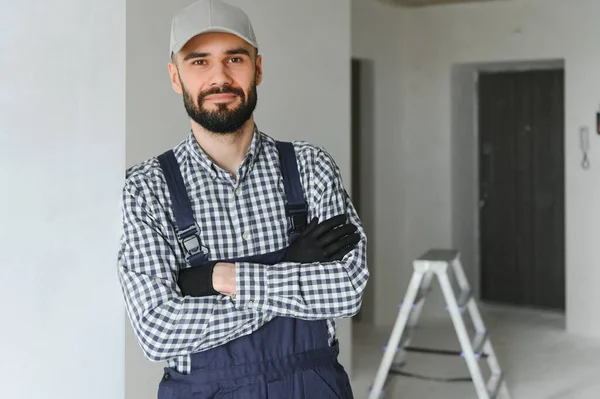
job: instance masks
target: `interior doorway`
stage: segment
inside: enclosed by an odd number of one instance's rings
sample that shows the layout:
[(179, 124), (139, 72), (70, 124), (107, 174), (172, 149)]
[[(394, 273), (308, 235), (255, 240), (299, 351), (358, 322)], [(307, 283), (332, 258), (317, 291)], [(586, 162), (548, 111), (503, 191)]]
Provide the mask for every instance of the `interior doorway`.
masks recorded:
[(478, 71), (477, 110), (479, 189), (479, 226), (480, 300), (486, 302), (565, 311), (565, 222), (564, 123), (564, 69), (560, 67), (525, 70)]

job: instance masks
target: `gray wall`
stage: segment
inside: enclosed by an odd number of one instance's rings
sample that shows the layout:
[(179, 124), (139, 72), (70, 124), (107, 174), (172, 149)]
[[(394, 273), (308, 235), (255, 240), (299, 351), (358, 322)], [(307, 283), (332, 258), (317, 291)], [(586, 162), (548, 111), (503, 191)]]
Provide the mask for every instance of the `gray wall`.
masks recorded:
[(125, 167), (125, 2), (120, 0), (46, 0), (42, 1), (2, 1), (0, 6), (0, 150), (0, 302), (2, 311), (0, 334), (0, 398), (31, 399), (51, 398), (72, 399), (121, 399), (124, 391), (124, 330), (122, 299), (116, 276), (116, 252), (118, 248), (120, 216), (120, 195)]
[[(273, 137), (284, 140), (301, 139), (323, 146), (332, 154), (341, 170), (346, 187), (351, 192), (350, 161), (350, 0), (230, 0), (244, 8), (252, 20), (263, 57), (264, 79), (258, 90), (259, 97), (256, 118), (259, 128)], [(192, 0), (163, 2), (142, 0), (128, 0), (127, 8), (127, 164), (132, 165), (161, 152), (183, 139), (187, 134), (190, 126), (181, 98), (172, 91), (167, 72), (169, 31), (172, 13), (180, 7), (189, 4)], [(164, 364), (149, 362), (143, 357), (131, 328), (127, 322), (126, 345), (126, 399), (146, 399), (155, 394)], [(343, 319), (339, 324), (339, 337), (342, 346), (340, 360), (346, 367), (351, 363), (351, 322)]]

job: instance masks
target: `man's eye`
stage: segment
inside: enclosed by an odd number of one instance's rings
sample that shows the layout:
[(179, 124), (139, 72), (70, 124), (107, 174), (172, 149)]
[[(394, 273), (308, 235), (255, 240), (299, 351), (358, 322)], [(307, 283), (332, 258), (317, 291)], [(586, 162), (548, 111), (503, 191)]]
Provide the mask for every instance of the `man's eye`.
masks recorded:
[(234, 57), (230, 58), (230, 61), (235, 63), (243, 61), (242, 60), (242, 58), (240, 57)]
[(206, 64), (206, 61), (204, 60), (196, 60), (191, 64), (196, 65), (202, 65)]

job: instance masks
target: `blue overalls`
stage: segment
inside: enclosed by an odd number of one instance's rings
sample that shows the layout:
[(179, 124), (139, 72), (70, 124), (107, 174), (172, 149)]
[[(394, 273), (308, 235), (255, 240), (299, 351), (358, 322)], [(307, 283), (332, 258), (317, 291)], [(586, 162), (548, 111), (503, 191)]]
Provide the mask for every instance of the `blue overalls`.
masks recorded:
[[(306, 320), (284, 317), (276, 317), (253, 333), (236, 339), (224, 345), (191, 355), (192, 371), (187, 376), (167, 367), (159, 386), (158, 399), (313, 399), (354, 399), (347, 374), (337, 359), (339, 349), (337, 341), (329, 346), (326, 320)], [(193, 267), (202, 266), (207, 260), (206, 254), (202, 251), (189, 199), (176, 159), (171, 150), (158, 157), (169, 186), (180, 241), (189, 254), (188, 263)], [(291, 224), (289, 240), (294, 240), (306, 224), (307, 209), (292, 143), (278, 141), (277, 145), (286, 196), (286, 212)], [(221, 260), (226, 262), (245, 261), (266, 264), (277, 264), (283, 256), (283, 250), (275, 252), (236, 259)]]

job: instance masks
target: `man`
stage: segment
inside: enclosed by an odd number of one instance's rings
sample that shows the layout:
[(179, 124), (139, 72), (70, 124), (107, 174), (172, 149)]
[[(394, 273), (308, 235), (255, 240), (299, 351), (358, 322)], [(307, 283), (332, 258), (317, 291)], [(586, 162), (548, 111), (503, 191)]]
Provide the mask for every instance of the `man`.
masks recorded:
[(338, 348), (334, 319), (356, 315), (369, 275), (366, 262), (366, 238), (358, 216), (342, 184), (340, 172), (331, 156), (323, 149), (304, 142), (282, 143), (259, 131), (252, 115), (257, 102), (256, 88), (262, 81), (262, 60), (251, 23), (244, 11), (218, 0), (201, 0), (176, 13), (172, 23), (169, 71), (173, 90), (182, 95), (192, 128), (188, 137), (173, 149), (129, 169), (123, 192), (123, 232), (119, 254), (119, 276), (130, 320), (145, 356), (152, 361), (168, 361), (159, 389), (158, 399), (245, 398), (353, 398), (347, 375), (337, 360)]

